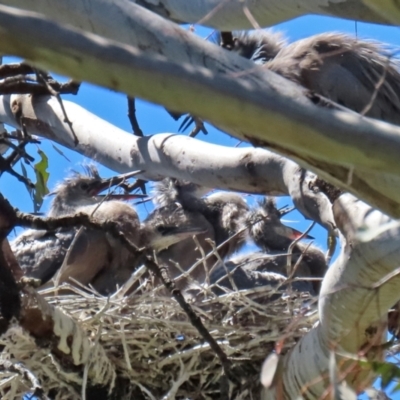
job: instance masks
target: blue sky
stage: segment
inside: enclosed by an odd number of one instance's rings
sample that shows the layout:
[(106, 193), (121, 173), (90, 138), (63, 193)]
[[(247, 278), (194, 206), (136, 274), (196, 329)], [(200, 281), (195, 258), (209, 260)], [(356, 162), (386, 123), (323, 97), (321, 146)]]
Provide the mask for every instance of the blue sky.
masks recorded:
[[(310, 16), (300, 18), (277, 25), (276, 29), (284, 32), (291, 42), (314, 34), (331, 31), (343, 32), (363, 38), (370, 38), (388, 43), (394, 46), (400, 46), (400, 28), (375, 25), (324, 17)], [(83, 84), (77, 96), (66, 96), (65, 98), (76, 102), (88, 110), (119, 127), (130, 132), (130, 126), (127, 115), (126, 97), (122, 94), (117, 93), (91, 85)], [(147, 135), (165, 132), (177, 133), (180, 122), (175, 122), (162, 107), (150, 104), (144, 101), (137, 101), (137, 116), (142, 130)], [(43, 140), (40, 148), (44, 150), (49, 158), (49, 169), (50, 173), (49, 184), (50, 189), (73, 169), (78, 169), (84, 158), (74, 152), (57, 145), (70, 161), (58, 154), (49, 141)], [(32, 203), (24, 186), (5, 173), (0, 180), (0, 190), (11, 202), (14, 206), (24, 211), (29, 212), (33, 210)], [(206, 136), (199, 134), (199, 139), (228, 146), (235, 146), (239, 141), (208, 126), (210, 134)], [(298, 212), (290, 213), (286, 218), (294, 222), (288, 223), (301, 231), (306, 229), (311, 221), (305, 221)], [(311, 234), (316, 238), (316, 243), (325, 248), (326, 234), (322, 228), (316, 226)], [(204, 38), (211, 31), (196, 27), (196, 33)], [(110, 176), (113, 172), (101, 166), (101, 175)], [(30, 154), (36, 157), (38, 146), (30, 146)], [(284, 205), (289, 203), (288, 198), (281, 198), (277, 204)], [(147, 211), (143, 206), (139, 211), (142, 218), (146, 217)], [(48, 210), (49, 198), (44, 203), (43, 211)], [(249, 203), (254, 202), (254, 196), (248, 196)], [(400, 395), (393, 395), (392, 399), (400, 399)], [(21, 167), (17, 164), (16, 170), (21, 173)], [(152, 208), (148, 204), (147, 209)]]

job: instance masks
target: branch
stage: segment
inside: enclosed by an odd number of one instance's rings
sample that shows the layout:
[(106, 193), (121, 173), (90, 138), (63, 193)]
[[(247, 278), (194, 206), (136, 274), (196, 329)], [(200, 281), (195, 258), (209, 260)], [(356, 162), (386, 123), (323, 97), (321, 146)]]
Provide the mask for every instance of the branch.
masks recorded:
[(358, 392), (362, 391), (371, 384), (377, 375), (368, 367), (360, 365), (358, 359), (380, 360), (384, 359), (384, 346), (380, 346), (386, 342), (387, 310), (400, 299), (400, 276), (398, 268), (400, 231), (400, 224), (348, 194), (344, 194), (335, 202), (334, 209), (335, 219), (346, 240), (343, 244), (341, 253), (336, 261), (328, 270), (322, 284), (319, 303), (320, 324), (302, 338), (289, 354), (283, 357), (277, 384), (271, 390), (264, 390), (262, 400), (275, 399), (283, 386), (286, 398), (294, 398), (300, 394), (304, 398), (321, 398), (329, 386), (329, 360), (331, 351), (335, 352), (340, 376)]
[(7, 238), (7, 236), (14, 226), (16, 220), (14, 211), (10, 204), (6, 201), (2, 195), (0, 194), (0, 273), (0, 335), (6, 332), (12, 319), (19, 316), (21, 304), (20, 306), (19, 290), (15, 281), (15, 276), (21, 277), (21, 271), (11, 251)]
[(243, 376), (236, 376), (237, 372), (233, 373), (232, 368), (232, 364), (220, 346), (209, 332), (193, 309), (186, 301), (180, 290), (177, 289), (174, 281), (169, 278), (168, 273), (165, 267), (160, 268), (151, 258), (147, 258), (145, 265), (149, 269), (160, 279), (171, 295), (178, 303), (185, 312), (193, 326), (197, 329), (199, 333), (207, 343), (208, 343), (219, 359), (223, 368), (225, 375), (234, 383), (239, 383), (243, 380)]
[[(63, 23), (68, 23), (103, 36), (132, 44), (136, 38), (130, 29), (137, 23), (136, 16), (138, 6), (142, 6), (167, 19), (180, 23), (189, 23), (206, 25), (221, 30), (251, 29), (255, 27), (248, 15), (253, 16), (259, 26), (270, 26), (304, 15), (311, 14), (328, 15), (355, 20), (369, 22), (389, 24), (395, 22), (391, 12), (395, 9), (395, 1), (391, 6), (387, 0), (384, 4), (378, 0), (342, 0), (339, 4), (322, 0), (297, 0), (293, 1), (283, 0), (259, 0), (255, 2), (244, 3), (240, 0), (198, 0), (190, 2), (183, 0), (160, 0), (156, 2), (151, 0), (136, 0), (137, 5), (125, 0), (110, 1), (106, 0), (88, 0), (84, 1), (64, 0), (58, 0), (56, 4), (42, 0), (3, 0), (4, 4), (42, 13), (54, 20)], [(154, 26), (159, 25), (162, 18), (158, 17), (154, 22)]]
[[(204, 41), (178, 29), (175, 25), (164, 21), (163, 25), (166, 30), (159, 37), (169, 37), (162, 49), (171, 59), (175, 55), (180, 62), (190, 61), (197, 65), (207, 65), (209, 71), (197, 66), (178, 65), (157, 56), (146, 55), (141, 51), (124, 46), (68, 28), (62, 28), (35, 15), (24, 13), (2, 6), (0, 14), (0, 50), (28, 58), (45, 69), (54, 69), (58, 72), (72, 76), (78, 80), (84, 80), (103, 85), (163, 104), (173, 110), (188, 111), (210, 121), (228, 132), (257, 146), (269, 147), (299, 162), (303, 167), (310, 168), (324, 179), (351, 192), (394, 216), (400, 216), (400, 180), (394, 175), (400, 173), (398, 158), (400, 151), (400, 128), (363, 117), (354, 113), (324, 109), (313, 104), (304, 94), (304, 89), (263, 68), (255, 69), (253, 63)], [(138, 10), (136, 17), (143, 23), (148, 17), (145, 10)], [(0, 113), (8, 119), (14, 119), (7, 108)], [(214, 107), (214, 103), (224, 104), (224, 113)], [(146, 157), (149, 150), (143, 142), (142, 157)], [(30, 130), (37, 128), (35, 118), (31, 114), (32, 124)], [(234, 73), (247, 70), (239, 80)], [(159, 27), (148, 26), (158, 32)], [(33, 99), (35, 105), (39, 100)]]
[[(116, 376), (115, 367), (108, 358), (102, 346), (95, 344), (88, 339), (80, 326), (70, 317), (64, 314), (60, 310), (49, 305), (33, 288), (26, 286), (19, 289), (15, 278), (10, 271), (21, 272), (20, 266), (10, 266), (10, 259), (14, 259), (12, 253), (10, 258), (10, 249), (4, 238), (0, 254), (0, 334), (6, 333), (13, 318), (17, 320), (21, 326), (35, 338), (38, 339), (37, 344), (45, 348), (50, 347), (52, 354), (56, 356), (63, 361), (63, 365), (69, 368), (81, 367), (82, 374), (85, 367), (89, 363), (88, 374), (89, 383), (88, 392), (94, 387), (107, 395), (114, 387)], [(0, 231), (8, 231), (15, 225), (23, 225), (38, 226), (43, 228), (57, 225), (54, 221), (39, 222), (38, 219), (15, 211), (3, 197), (0, 197)], [(64, 226), (68, 226), (74, 221), (66, 221)], [(91, 226), (90, 221), (86, 222)]]
[(364, 3), (372, 10), (381, 16), (385, 20), (395, 25), (400, 25), (400, 7), (398, 2), (394, 0), (389, 0), (382, 2), (378, 0), (363, 0)]
[(74, 137), (64, 121), (64, 115), (55, 99), (46, 97), (33, 100), (28, 96), (4, 97), (0, 105), (0, 118), (11, 125), (18, 126), (17, 120), (7, 106), (14, 103), (14, 109), (23, 114), (24, 122), (30, 132), (48, 138), (94, 159), (119, 173), (135, 170), (144, 170), (138, 177), (148, 180), (158, 180), (167, 176), (194, 182), (203, 186), (254, 193), (277, 195), (291, 195), (296, 206), (306, 217), (316, 221), (331, 231), (335, 226), (328, 198), (311, 184), (317, 178), (311, 173), (305, 173), (297, 164), (265, 150), (246, 148), (229, 148), (211, 144), (187, 137), (168, 134), (162, 134), (140, 138), (122, 130), (99, 118), (74, 103), (67, 101), (63, 102), (66, 112), (74, 127), (74, 131), (79, 141), (76, 147)]

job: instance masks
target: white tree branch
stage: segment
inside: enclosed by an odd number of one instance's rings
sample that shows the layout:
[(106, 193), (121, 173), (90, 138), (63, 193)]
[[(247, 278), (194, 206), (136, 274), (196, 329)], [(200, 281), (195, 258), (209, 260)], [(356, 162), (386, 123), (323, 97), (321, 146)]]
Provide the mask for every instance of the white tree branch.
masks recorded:
[[(135, 5), (133, 1), (123, 0), (59, 0), (55, 2), (49, 2), (45, 0), (2, 0), (3, 4), (39, 12), (59, 22), (67, 22), (73, 25), (98, 34), (131, 44), (135, 43), (121, 37), (132, 36), (132, 32), (128, 32), (137, 11), (137, 4), (144, 7), (165, 18), (180, 23), (198, 23), (222, 30), (247, 29), (255, 28), (252, 17), (259, 26), (270, 26), (297, 17), (308, 14), (330, 15), (345, 18), (378, 23), (393, 23), (393, 15), (389, 12), (394, 6), (390, 4), (394, 0), (379, 1), (380, 8), (373, 4), (375, 0), (336, 0), (332, 1), (320, 0), (263, 0), (242, 2), (242, 0), (198, 0), (194, 1), (176, 0), (137, 0)], [(112, 24), (117, 28), (111, 29)]]
[(395, 25), (400, 25), (400, 7), (399, 3), (395, 0), (362, 0), (368, 6), (370, 10), (372, 10), (381, 15), (383, 19), (392, 23)]
[[(259, 26), (269, 26), (307, 14), (319, 14), (379, 23), (386, 23), (394, 21), (390, 17), (371, 7), (368, 3), (361, 0), (339, 0), (335, 1), (313, 0), (260, 0), (252, 2), (245, 2), (238, 0), (202, 0), (194, 2), (186, 2), (182, 0), (160, 0), (156, 2), (149, 0), (137, 0), (137, 3), (164, 17), (180, 23), (200, 23), (222, 30), (247, 29), (256, 28), (251, 20), (252, 17)], [(245, 12), (252, 14), (250, 18)]]
[[(353, 388), (360, 391), (366, 388), (376, 376), (367, 368), (360, 370), (356, 364), (349, 370), (352, 361), (345, 358), (347, 354), (358, 354), (363, 351), (374, 359), (383, 359), (384, 353), (378, 346), (386, 340), (386, 332), (387, 310), (400, 299), (400, 274), (392, 274), (399, 267), (400, 247), (400, 224), (348, 194), (344, 194), (338, 199), (334, 207), (335, 220), (342, 221), (339, 225), (346, 238), (347, 246), (343, 246), (340, 256), (329, 269), (323, 281), (319, 304), (320, 324), (303, 338), (283, 360), (281, 379), (285, 392), (285, 398), (296, 398), (301, 392), (305, 398), (316, 399), (324, 394), (329, 384), (329, 356), (331, 351), (335, 351), (339, 368)], [(275, 399), (279, 384), (272, 390), (264, 391), (262, 400)]]
[[(367, 119), (349, 112), (339, 112), (318, 108), (307, 99), (303, 89), (263, 69), (254, 69), (254, 65), (188, 34), (171, 24), (131, 5), (131, 27), (124, 16), (120, 41), (134, 44), (150, 53), (159, 53), (172, 60), (188, 63), (183, 65), (98, 37), (58, 26), (33, 15), (0, 7), (0, 50), (28, 58), (39, 66), (109, 87), (165, 105), (172, 109), (192, 112), (237, 136), (258, 145), (275, 149), (375, 205), (395, 216), (400, 216), (399, 166), (400, 128)], [(284, 366), (280, 379), (286, 398), (296, 398), (304, 387), (306, 398), (319, 398), (326, 390), (327, 380), (315, 380), (321, 376), (326, 376), (329, 368), (329, 352), (334, 350), (341, 361), (346, 352), (353, 354), (385, 340), (385, 333), (380, 323), (388, 308), (399, 299), (400, 277), (384, 279), (398, 267), (400, 225), (349, 195), (343, 195), (335, 206), (335, 216), (347, 241), (339, 258), (330, 269), (323, 283), (320, 306), (320, 325), (303, 338), (283, 360)], [(156, 179), (162, 177), (161, 168), (171, 176), (188, 179), (205, 185), (257, 192), (261, 186), (281, 194), (290, 192), (298, 169), (296, 164), (263, 150), (237, 149), (223, 150), (228, 157), (215, 161), (212, 152), (222, 153), (217, 146), (201, 144), (192, 139), (166, 135), (157, 135), (150, 138), (136, 138), (94, 117), (90, 120), (84, 119), (84, 112), (69, 102), (67, 111), (79, 139), (77, 150), (117, 170), (146, 169), (145, 177)], [(23, 96), (3, 96), (0, 115), (3, 122), (19, 125), (13, 116), (20, 111), (29, 130), (73, 148), (72, 136), (56, 111), (54, 101), (43, 98), (33, 98), (33, 105)], [(369, 384), (374, 375), (367, 371), (345, 375), (347, 379), (358, 391)], [(97, 19), (91, 19), (97, 33), (112, 36), (115, 22), (96, 27)], [(123, 15), (128, 3), (118, 1), (97, 3), (111, 7), (125, 5), (120, 10)], [(279, 398), (275, 389), (263, 393), (263, 399)], [(94, 10), (104, 19), (112, 20), (104, 7)], [(193, 153), (206, 157), (207, 169), (199, 160)], [(87, 30), (83, 17), (74, 22)], [(358, 231), (363, 225), (367, 231), (360, 236)], [(379, 351), (372, 356), (379, 360), (383, 355)], [(349, 364), (339, 364), (342, 373)], [(217, 110), (214, 104), (224, 104), (223, 109)]]
[[(171, 63), (163, 58), (145, 54), (134, 48), (120, 45), (102, 38), (57, 25), (31, 13), (23, 12), (0, 6), (0, 49), (5, 52), (25, 57), (40, 66), (83, 80), (109, 87), (165, 105), (172, 109), (190, 112), (208, 120), (232, 134), (259, 146), (268, 147), (288, 156), (333, 183), (339, 185), (393, 216), (400, 216), (400, 190), (398, 155), (400, 151), (400, 128), (385, 123), (372, 120), (350, 112), (328, 110), (314, 105), (306, 98), (304, 89), (263, 68), (255, 68), (253, 63), (187, 34), (173, 24), (162, 34), (168, 44), (174, 37), (187, 52), (185, 60), (199, 60), (209, 68)], [(224, 104), (223, 109), (218, 109), (214, 104)], [(235, 73), (242, 70), (239, 81)], [(187, 42), (183, 46), (181, 34)]]
[(161, 134), (140, 138), (118, 128), (72, 102), (64, 101), (64, 107), (79, 143), (75, 146), (73, 134), (56, 99), (47, 96), (33, 97), (26, 95), (0, 96), (0, 120), (18, 129), (20, 123), (15, 119), (15, 114), (22, 116), (24, 124), (30, 133), (52, 140), (89, 157), (120, 173), (136, 170), (145, 170), (139, 177), (150, 180), (158, 180), (167, 176), (191, 181), (204, 186), (253, 193), (275, 195), (291, 195), (298, 209), (307, 217), (316, 221), (330, 230), (335, 226), (329, 200), (323, 193), (312, 190), (307, 184), (316, 177), (311, 173), (307, 173), (302, 184), (300, 177), (302, 170), (296, 163), (263, 149), (245, 148), (230, 148), (203, 142), (189, 137), (170, 134)]

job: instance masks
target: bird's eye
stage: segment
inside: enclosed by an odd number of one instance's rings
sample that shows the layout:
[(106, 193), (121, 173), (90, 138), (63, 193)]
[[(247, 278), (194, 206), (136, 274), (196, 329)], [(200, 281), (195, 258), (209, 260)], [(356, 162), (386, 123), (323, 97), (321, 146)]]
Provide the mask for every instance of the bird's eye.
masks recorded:
[(160, 234), (164, 234), (166, 231), (166, 227), (162, 225), (158, 225), (156, 229)]
[(84, 182), (80, 184), (80, 188), (85, 191), (88, 190), (89, 186), (87, 183)]

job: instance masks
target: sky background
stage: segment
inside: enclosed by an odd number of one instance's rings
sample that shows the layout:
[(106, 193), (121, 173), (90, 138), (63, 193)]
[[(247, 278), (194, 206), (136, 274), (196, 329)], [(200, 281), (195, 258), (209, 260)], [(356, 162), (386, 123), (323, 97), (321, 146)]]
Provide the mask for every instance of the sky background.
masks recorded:
[[(290, 42), (320, 33), (332, 31), (347, 33), (358, 37), (378, 40), (393, 45), (396, 51), (400, 46), (400, 27), (389, 27), (325, 17), (308, 16), (303, 17), (277, 25), (275, 29), (281, 31), (286, 35)], [(127, 115), (127, 107), (125, 95), (83, 83), (77, 96), (65, 96), (64, 98), (75, 102), (98, 116), (131, 133), (130, 125)], [(40, 147), (47, 155), (49, 159), (49, 185), (50, 190), (73, 170), (81, 170), (81, 164), (86, 160), (80, 155), (58, 145), (54, 145), (63, 152), (66, 157), (61, 156), (54, 148), (52, 143), (43, 139), (40, 146), (32, 145), (28, 148), (30, 154), (37, 157), (37, 151)], [(162, 107), (138, 100), (137, 105), (137, 117), (141, 128), (145, 135), (150, 135), (158, 133), (178, 133), (180, 122), (174, 121)], [(26, 212), (33, 212), (32, 202), (26, 188), (15, 179), (7, 174), (3, 174), (0, 180), (0, 192), (8, 198), (12, 205)], [(199, 134), (197, 138), (205, 141), (228, 146), (236, 146), (239, 141), (207, 125), (209, 135)], [(289, 224), (299, 230), (305, 230), (310, 225), (310, 221), (306, 221), (299, 213), (293, 212), (285, 217)], [(316, 239), (315, 243), (326, 249), (326, 232), (317, 225), (311, 233)], [(139, 207), (139, 214), (143, 220), (152, 207), (150, 203), (145, 206)], [(202, 37), (206, 37), (212, 31), (195, 26), (195, 33)], [(100, 166), (100, 173), (104, 176), (112, 176), (114, 172)], [(282, 206), (290, 203), (290, 198), (279, 198), (278, 205)], [(246, 196), (247, 201), (250, 205), (255, 202), (256, 196)], [(47, 198), (41, 210), (46, 212), (51, 198)], [(393, 394), (391, 399), (400, 399), (400, 394)], [(4, 62), (16, 61), (16, 59), (5, 58)], [(16, 171), (21, 173), (21, 165), (15, 167)], [(28, 171), (32, 174), (32, 169), (27, 166)], [(244, 251), (250, 251), (249, 247)]]

